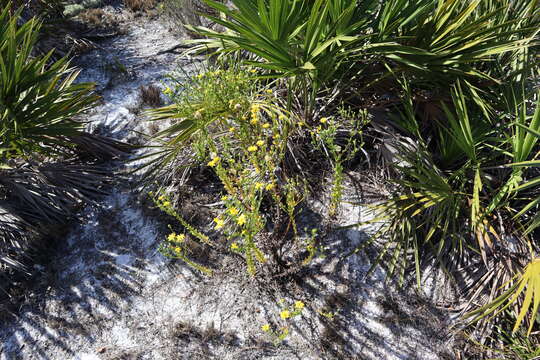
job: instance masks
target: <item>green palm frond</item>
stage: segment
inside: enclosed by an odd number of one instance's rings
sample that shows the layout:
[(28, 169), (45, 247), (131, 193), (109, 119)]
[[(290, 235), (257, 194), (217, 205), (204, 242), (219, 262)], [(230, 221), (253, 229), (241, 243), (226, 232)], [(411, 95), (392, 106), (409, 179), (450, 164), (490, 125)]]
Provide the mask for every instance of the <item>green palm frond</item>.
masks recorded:
[[(533, 327), (538, 311), (540, 303), (540, 259), (535, 258), (525, 267), (523, 273), (516, 275), (509, 286), (510, 287), (492, 302), (478, 309), (467, 314), (466, 317), (472, 318), (472, 322), (477, 321), (485, 317), (493, 317), (499, 314), (513, 305), (518, 304), (519, 308), (516, 315), (516, 320), (512, 331), (516, 332), (524, 320), (528, 313), (530, 313), (529, 323), (527, 335), (529, 335)], [(523, 299), (520, 297), (525, 291)]]
[[(516, 122), (516, 132), (520, 139), (519, 144), (519, 151), (517, 156), (515, 156), (515, 162), (510, 165), (520, 174), (519, 179), (522, 179), (523, 172), (527, 169), (535, 167), (540, 167), (539, 152), (534, 153), (534, 149), (537, 149), (537, 144), (540, 139), (540, 92), (537, 92), (537, 98), (536, 109), (528, 125), (526, 122), (527, 116), (523, 113), (520, 121)], [(536, 208), (535, 214), (528, 223), (525, 234), (529, 234), (540, 226), (540, 214), (538, 210), (540, 206), (540, 194), (537, 194), (537, 198), (529, 200), (513, 218), (518, 218), (531, 211)], [(536, 177), (531, 179), (527, 179), (513, 189), (517, 193), (540, 188), (540, 177)]]
[(4, 159), (38, 153), (48, 155), (61, 152), (61, 148), (69, 148), (73, 146), (66, 137), (80, 135), (83, 127), (82, 123), (72, 118), (94, 105), (98, 97), (92, 93), (93, 85), (85, 83), (74, 84), (78, 71), (70, 67), (67, 58), (51, 63), (52, 51), (43, 56), (34, 57), (32, 52), (38, 39), (40, 24), (35, 18), (19, 26), (17, 22), (18, 13), (11, 17), (8, 5), (0, 11), (0, 146), (3, 150), (2, 154)]

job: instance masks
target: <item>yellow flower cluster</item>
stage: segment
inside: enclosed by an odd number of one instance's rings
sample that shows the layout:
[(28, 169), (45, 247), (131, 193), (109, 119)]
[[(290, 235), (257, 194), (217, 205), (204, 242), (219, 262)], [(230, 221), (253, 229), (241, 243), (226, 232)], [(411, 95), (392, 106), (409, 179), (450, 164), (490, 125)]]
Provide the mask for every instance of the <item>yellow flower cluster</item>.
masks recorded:
[(250, 152), (256, 152), (258, 149), (258, 147), (254, 145), (250, 146), (246, 149)]
[(291, 316), (291, 314), (289, 310), (286, 309), (282, 311), (281, 310), (280, 317), (285, 320), (286, 319), (290, 318)]
[[(165, 207), (170, 207), (171, 205), (170, 200), (169, 202), (168, 197), (162, 195), (158, 197), (158, 201), (162, 203), (160, 204)], [(158, 204), (159, 206), (159, 203)]]
[(167, 238), (168, 241), (171, 242), (176, 243), (180, 243), (184, 241), (185, 239), (185, 234), (177, 234), (173, 232), (174, 233), (169, 234)]
[(245, 214), (243, 214), (239, 216), (237, 220), (238, 225), (243, 225), (245, 224), (247, 219)]
[(207, 165), (211, 167), (214, 167), (219, 163), (220, 159), (218, 156), (215, 156)]
[(217, 230), (221, 229), (221, 227), (222, 229), (225, 223), (223, 219), (217, 217), (215, 218), (214, 219), (215, 224), (216, 222), (215, 229)]
[(250, 109), (251, 117), (250, 123), (255, 126), (258, 122), (258, 114), (260, 110), (260, 105), (256, 104), (253, 104)]
[(230, 247), (231, 249), (231, 250), (235, 251), (239, 250), (239, 245), (235, 242), (233, 242)]

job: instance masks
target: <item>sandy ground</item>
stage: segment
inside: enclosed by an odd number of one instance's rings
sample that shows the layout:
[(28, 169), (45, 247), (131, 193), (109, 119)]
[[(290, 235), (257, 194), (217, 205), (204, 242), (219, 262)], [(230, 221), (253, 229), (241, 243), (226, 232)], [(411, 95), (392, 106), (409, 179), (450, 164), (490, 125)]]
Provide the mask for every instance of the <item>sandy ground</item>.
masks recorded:
[[(32, 295), (20, 308), (15, 319), (0, 324), (0, 359), (218, 359), (452, 359), (452, 341), (447, 329), (449, 317), (432, 304), (441, 299), (439, 286), (433, 282), (431, 297), (417, 296), (413, 288), (400, 292), (384, 282), (384, 274), (379, 269), (368, 277), (369, 262), (363, 254), (342, 256), (364, 241), (370, 232), (369, 228), (331, 231), (325, 239), (317, 256), (304, 271), (286, 281), (249, 277), (236, 258), (225, 256), (219, 260), (219, 269), (213, 277), (204, 277), (179, 263), (163, 257), (158, 251), (158, 245), (165, 235), (165, 225), (138, 196), (141, 189), (128, 179), (96, 206), (88, 207), (82, 215), (82, 223), (73, 228), (38, 281), (47, 282), (46, 291)], [(132, 130), (144, 130), (146, 126), (140, 112), (139, 86), (152, 83), (160, 86), (169, 72), (180, 69), (188, 70), (197, 66), (197, 59), (179, 61), (174, 53), (155, 55), (179, 43), (161, 21), (138, 18), (129, 24), (126, 35), (99, 43), (101, 47), (76, 60), (83, 68), (81, 79), (97, 82), (104, 101), (90, 116), (91, 128), (129, 142), (139, 137)], [(362, 208), (344, 205), (336, 225), (348, 225), (362, 220)], [(290, 307), (299, 299), (307, 305), (300, 315), (283, 321), (278, 314), (285, 307)], [(320, 224), (318, 212), (323, 205), (313, 202), (306, 209), (303, 222)], [(287, 326), (289, 334), (282, 343), (260, 329), (263, 324), (270, 324), (275, 331)], [(126, 70), (115, 71), (113, 66), (118, 60)]]

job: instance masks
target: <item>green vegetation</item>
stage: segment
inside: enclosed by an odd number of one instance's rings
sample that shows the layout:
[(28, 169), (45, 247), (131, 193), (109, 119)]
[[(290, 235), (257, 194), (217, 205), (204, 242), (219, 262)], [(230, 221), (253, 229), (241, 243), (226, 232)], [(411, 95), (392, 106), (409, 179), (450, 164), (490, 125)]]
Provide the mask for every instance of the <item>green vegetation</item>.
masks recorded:
[(41, 57), (33, 58), (32, 52), (39, 34), (39, 23), (34, 19), (17, 28), (15, 17), (10, 19), (7, 7), (0, 15), (0, 70), (2, 74), (2, 110), (0, 116), (0, 141), (3, 145), (0, 151), (0, 161), (5, 164), (6, 160), (15, 157), (27, 157), (32, 154), (50, 155), (74, 144), (68, 138), (80, 133), (82, 123), (72, 120), (73, 116), (90, 108), (97, 99), (96, 95), (91, 95), (92, 84), (73, 84), (79, 72), (69, 68), (66, 57), (48, 66), (53, 50)]
[[(124, 0), (125, 7), (138, 12), (157, 7), (181, 23), (196, 38), (188, 41), (187, 55), (205, 53), (209, 60), (204, 70), (186, 77), (172, 75), (163, 93), (154, 85), (140, 87), (142, 102), (155, 108), (146, 111), (153, 120), (152, 150), (144, 157), (149, 183), (159, 183), (151, 196), (154, 203), (173, 223), (159, 250), (167, 257), (178, 259), (204, 275), (213, 276), (225, 255), (240, 259), (250, 277), (269, 275), (283, 278), (307, 269), (320, 253), (326, 231), (336, 223), (347, 187), (346, 174), (360, 166), (360, 175), (383, 174), (377, 201), (358, 204), (373, 217), (352, 227), (370, 224), (371, 238), (343, 257), (364, 251), (371, 257), (372, 269), (382, 266), (389, 280), (400, 286), (414, 282), (421, 290), (426, 271), (441, 271), (460, 296), (461, 322), (455, 326), (484, 351), (484, 358), (500, 354), (508, 358), (530, 359), (538, 356), (540, 289), (540, 66), (540, 2), (536, 0), (257, 0), (214, 1), (210, 0)], [(124, 144), (86, 133), (82, 116), (98, 102), (92, 84), (75, 82), (79, 72), (53, 50), (44, 54), (38, 50), (42, 21), (52, 24), (64, 14), (64, 2), (35, 0), (27, 8), (41, 17), (29, 19), (22, 1), (4, 2), (0, 11), (0, 276), (5, 289), (15, 275), (28, 270), (24, 263), (43, 237), (67, 221), (83, 201), (100, 195), (112, 178), (99, 162), (121, 155), (127, 149)], [(178, 206), (182, 183), (194, 171), (213, 187), (206, 195), (213, 197), (211, 225), (197, 223)], [(305, 303), (282, 304), (279, 323), (262, 324), (261, 328), (277, 345), (288, 336), (293, 318), (303, 316)], [(306, 229), (301, 215), (313, 198), (324, 198), (321, 223)], [(89, 23), (98, 24), (103, 11), (83, 13)], [(127, 73), (127, 67), (117, 58), (111, 69)], [(330, 319), (335, 315), (319, 310), (319, 314)], [(85, 0), (85, 7), (99, 3)]]
[[(216, 67), (192, 77), (188, 82), (166, 90), (174, 104), (153, 111), (154, 120), (179, 119), (153, 138), (159, 143), (161, 157), (151, 162), (150, 175), (204, 166), (222, 183), (222, 212), (214, 221), (214, 229), (226, 239), (203, 244), (218, 252), (232, 252), (244, 258), (249, 273), (256, 277), (259, 268), (270, 265), (285, 268), (305, 266), (310, 262), (294, 253), (299, 237), (296, 215), (326, 175), (330, 176), (331, 200), (327, 210), (328, 223), (337, 214), (343, 191), (343, 178), (352, 159), (376, 154), (379, 149), (388, 149), (385, 163), (371, 163), (371, 171), (385, 167), (385, 186), (390, 196), (370, 205), (374, 217), (370, 223), (383, 225), (357, 251), (376, 248), (373, 266), (383, 266), (389, 278), (401, 285), (413, 277), (421, 288), (423, 271), (431, 265), (443, 270), (462, 296), (463, 327), (472, 337), (493, 348), (516, 358), (528, 358), (524, 351), (538, 341), (527, 336), (538, 330), (539, 280), (540, 192), (540, 94), (538, 90), (540, 13), (538, 1), (391, 0), (387, 1), (319, 0), (233, 0), (234, 7), (210, 0), (202, 0), (204, 16), (218, 27), (204, 27), (188, 21), (185, 28), (201, 37), (192, 41), (188, 54), (207, 52), (217, 61)], [(177, 234), (165, 247), (188, 258), (189, 251), (177, 245)], [(172, 193), (156, 201), (174, 213)], [(384, 109), (389, 116), (371, 121), (374, 110)], [(499, 332), (510, 324), (513, 330)]]
[(84, 123), (75, 118), (94, 105), (98, 98), (93, 92), (93, 84), (74, 82), (79, 72), (69, 66), (68, 58), (52, 61), (53, 52), (36, 56), (35, 46), (38, 39), (41, 24), (35, 17), (25, 22), (20, 18), (22, 8), (11, 14), (11, 3), (7, 3), (0, 11), (0, 206), (2, 212), (0, 222), (0, 289), (8, 288), (14, 273), (26, 272), (27, 268), (24, 263), (29, 256), (31, 250), (39, 247), (39, 240), (52, 229), (67, 222), (81, 202), (101, 194), (105, 185), (111, 178), (107, 170), (99, 166), (98, 161), (122, 154), (126, 149), (124, 145), (106, 138), (89, 134), (84, 131)]

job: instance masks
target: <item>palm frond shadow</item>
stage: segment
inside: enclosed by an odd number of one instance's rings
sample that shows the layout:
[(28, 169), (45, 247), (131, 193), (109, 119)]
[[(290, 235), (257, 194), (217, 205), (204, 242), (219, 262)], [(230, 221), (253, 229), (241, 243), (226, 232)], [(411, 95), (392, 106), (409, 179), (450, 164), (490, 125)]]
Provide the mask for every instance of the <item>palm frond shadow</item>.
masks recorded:
[[(353, 251), (368, 241), (375, 229), (361, 226), (348, 229), (331, 229), (318, 245), (319, 252), (308, 265), (296, 272), (291, 272), (282, 282), (289, 298), (299, 298), (306, 302), (310, 314), (297, 321), (290, 331), (303, 337), (307, 347), (312, 347), (322, 358), (415, 358), (419, 353), (435, 351), (439, 355), (449, 355), (451, 350), (447, 345), (452, 336), (447, 327), (449, 323), (449, 313), (436, 305), (445, 289), (439, 277), (433, 276), (421, 295), (416, 290), (414, 272), (410, 272), (406, 285), (399, 289), (396, 281), (385, 281), (385, 271), (378, 267), (373, 270), (372, 265), (380, 248), (375, 244), (366, 247), (362, 253)], [(306, 207), (302, 210), (298, 225), (323, 223), (320, 212)], [(342, 209), (343, 218), (353, 222), (366, 216), (366, 207), (348, 207)], [(419, 335), (424, 339), (420, 345), (416, 339)], [(265, 310), (269, 313), (276, 310), (270, 306)], [(260, 284), (266, 288), (268, 283)]]
[(80, 146), (74, 148), (74, 154), (80, 155), (67, 160), (37, 163), (31, 160), (26, 162), (14, 161), (9, 168), (1, 170), (0, 185), (0, 267), (0, 298), (5, 296), (14, 279), (21, 275), (30, 275), (33, 254), (48, 246), (48, 242), (44, 240), (47, 236), (57, 235), (65, 225), (77, 218), (77, 212), (86, 203), (90, 203), (108, 193), (112, 184), (116, 181), (121, 181), (122, 177), (115, 173), (114, 167), (105, 162), (125, 156), (129, 150), (129, 145), (103, 137), (87, 134), (82, 134), (73, 141)]
[[(35, 301), (26, 301), (18, 308), (15, 302), (4, 302), (0, 304), (7, 319), (6, 324), (13, 320), (15, 332), (8, 331), (0, 334), (3, 343), (11, 345), (3, 350), (10, 356), (8, 351), (32, 344), (32, 353), (43, 359), (52, 359), (47, 351), (40, 346), (44, 342), (36, 341), (37, 337), (46, 337), (48, 346), (53, 346), (64, 352), (66, 356), (74, 356), (76, 352), (75, 343), (69, 339), (74, 336), (80, 336), (90, 343), (95, 341), (102, 322), (105, 318), (121, 312), (132, 303), (131, 295), (140, 290), (141, 282), (139, 271), (150, 262), (138, 253), (129, 251), (130, 241), (150, 224), (146, 223), (131, 227), (129, 223), (124, 224), (117, 220), (123, 208), (108, 196), (106, 203), (94, 212), (90, 207), (83, 216), (85, 221), (67, 234), (67, 241), (57, 241), (44, 250), (46, 258), (43, 265), (38, 265), (42, 270), (33, 277), (32, 291), (36, 294)], [(123, 254), (130, 254), (129, 261), (124, 261)]]

